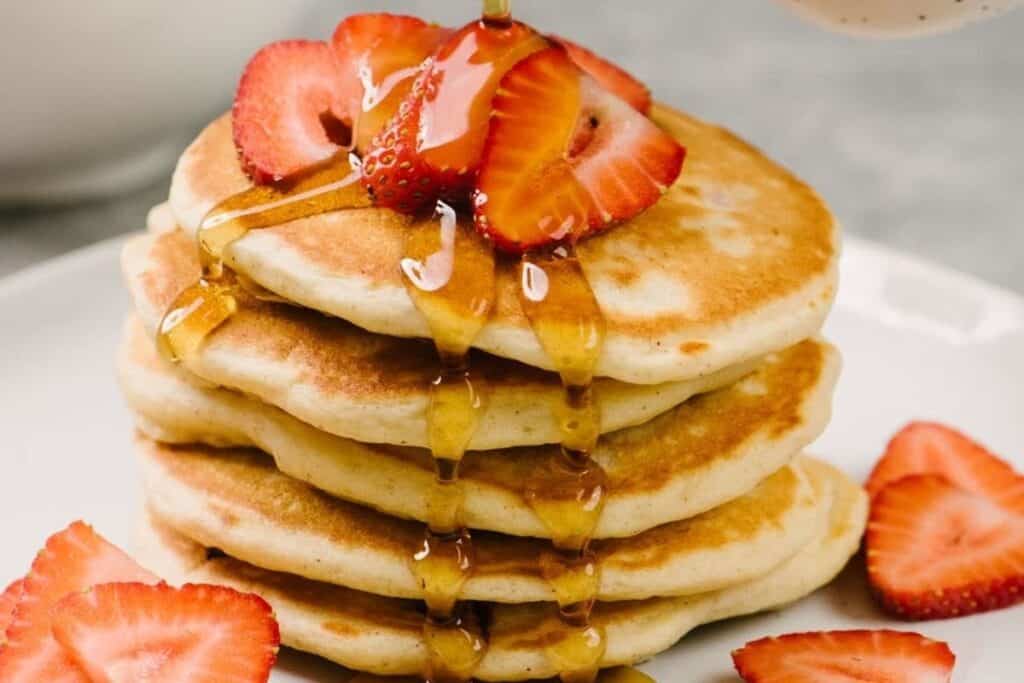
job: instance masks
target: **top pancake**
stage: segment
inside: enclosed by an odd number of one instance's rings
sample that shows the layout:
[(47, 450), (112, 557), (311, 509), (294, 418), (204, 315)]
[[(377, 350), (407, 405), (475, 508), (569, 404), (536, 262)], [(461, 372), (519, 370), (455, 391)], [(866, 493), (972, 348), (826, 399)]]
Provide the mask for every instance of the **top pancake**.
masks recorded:
[[(839, 230), (829, 210), (811, 188), (731, 133), (665, 107), (656, 107), (652, 118), (686, 146), (689, 154), (679, 180), (656, 205), (627, 223), (579, 245), (578, 255), (607, 321), (607, 336), (596, 374), (634, 383), (655, 383), (688, 379), (788, 346), (817, 332), (829, 309), (835, 289)], [(430, 337), (428, 326), (406, 291), (399, 266), (411, 222), (391, 210), (370, 208), (339, 211), (252, 232), (229, 248), (225, 258), (234, 269), (289, 300), (342, 318), (372, 331), (392, 336)], [(228, 115), (211, 124), (183, 154), (172, 181), (170, 204), (178, 224), (194, 232), (207, 211), (220, 201), (251, 186), (238, 163)], [(498, 258), (495, 311), (475, 343), (479, 349), (549, 370), (552, 365), (534, 335), (519, 303), (517, 262)]]

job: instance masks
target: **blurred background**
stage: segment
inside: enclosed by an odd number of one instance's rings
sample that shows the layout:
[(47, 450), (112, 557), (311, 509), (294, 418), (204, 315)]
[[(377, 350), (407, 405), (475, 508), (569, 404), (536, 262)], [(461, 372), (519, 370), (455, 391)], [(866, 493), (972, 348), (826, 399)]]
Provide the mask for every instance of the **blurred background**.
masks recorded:
[[(730, 127), (805, 178), (824, 195), (849, 232), (897, 246), (1024, 292), (1024, 38), (1024, 10), (937, 37), (892, 42), (857, 39), (823, 31), (768, 0), (691, 1), (681, 0), (513, 0), (513, 10), (522, 20), (570, 37), (624, 66), (646, 82), (659, 100)], [(443, 23), (462, 24), (480, 9), (478, 0), (292, 0), (254, 3), (250, 0), (180, 0), (174, 3), (49, 0), (6, 11), (0, 77), (5, 93), (0, 112), (0, 276), (88, 243), (142, 228), (146, 210), (166, 197), (170, 171), (178, 152), (209, 118), (230, 106), (235, 82), (248, 57), (266, 41), (293, 36), (328, 37), (341, 16), (358, 11), (390, 11), (417, 14)]]

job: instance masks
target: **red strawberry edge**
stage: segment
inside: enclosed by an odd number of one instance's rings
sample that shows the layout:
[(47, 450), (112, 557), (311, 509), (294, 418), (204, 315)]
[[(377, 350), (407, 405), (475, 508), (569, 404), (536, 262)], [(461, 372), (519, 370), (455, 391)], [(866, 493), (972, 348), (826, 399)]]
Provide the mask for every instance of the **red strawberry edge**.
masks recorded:
[(839, 631), (794, 633), (751, 641), (731, 654), (735, 668), (746, 683), (823, 683), (828, 680), (861, 681), (865, 683), (946, 683), (950, 681), (956, 658), (946, 643), (927, 638), (917, 633), (888, 630), (849, 630)]

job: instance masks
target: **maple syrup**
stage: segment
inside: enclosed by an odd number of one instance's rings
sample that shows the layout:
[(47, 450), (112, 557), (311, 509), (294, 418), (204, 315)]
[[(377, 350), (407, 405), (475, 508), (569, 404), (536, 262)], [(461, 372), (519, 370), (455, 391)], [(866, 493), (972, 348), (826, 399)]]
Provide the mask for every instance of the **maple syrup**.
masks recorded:
[(157, 346), (163, 356), (173, 362), (178, 362), (196, 351), (204, 339), (238, 310), (238, 295), (244, 291), (256, 298), (274, 300), (275, 295), (230, 271), (223, 264), (224, 253), (229, 246), (252, 230), (278, 225), (293, 220), (341, 209), (368, 206), (371, 200), (359, 184), (359, 160), (346, 154), (318, 165), (290, 182), (279, 185), (257, 185), (223, 200), (204, 216), (197, 232), (201, 277), (180, 293), (169, 307), (158, 327)]
[(498, 26), (506, 25), (511, 22), (510, 0), (484, 0), (483, 7), (482, 17), (485, 22)]
[(607, 479), (602, 467), (590, 457), (600, 435), (600, 415), (592, 393), (593, 374), (603, 346), (606, 322), (572, 246), (561, 246), (545, 253), (524, 255), (520, 265), (520, 299), (531, 328), (562, 379), (564, 390), (553, 410), (561, 429), (561, 448), (525, 481), (524, 497), (552, 535), (553, 549), (540, 555), (540, 571), (551, 586), (560, 608), (561, 627), (546, 652), (566, 683), (589, 683), (594, 680), (607, 645), (603, 631), (589, 622), (600, 583), (599, 567), (589, 544), (606, 501)]
[[(438, 351), (439, 371), (431, 386), (427, 420), (430, 449), (434, 459), (436, 480), (428, 506), (428, 518), (422, 542), (410, 553), (412, 568), (422, 587), (427, 608), (422, 633), (429, 655), (424, 677), (434, 683), (469, 681), (487, 650), (484, 630), (472, 605), (457, 599), (474, 569), (473, 537), (463, 523), (459, 465), (486, 408), (486, 394), (471, 369), (469, 349), (490, 316), (495, 301), (495, 259), (493, 250), (446, 205), (440, 202), (434, 218), (412, 224), (400, 265), (409, 295), (427, 322)], [(540, 571), (551, 586), (559, 605), (560, 627), (546, 652), (566, 683), (591, 683), (607, 646), (603, 630), (589, 622), (600, 582), (599, 568), (589, 545), (606, 500), (607, 482), (603, 469), (590, 456), (600, 434), (600, 416), (590, 387), (605, 335), (605, 320), (572, 247), (560, 248), (522, 258), (520, 299), (535, 335), (562, 378), (564, 393), (552, 408), (562, 430), (561, 449), (524, 482), (524, 497), (552, 535), (552, 549), (539, 557)], [(238, 310), (240, 295), (275, 301), (277, 296), (223, 266), (228, 245), (254, 230), (325, 212), (371, 205), (371, 198), (361, 189), (359, 160), (346, 153), (319, 165), (287, 185), (253, 187), (218, 204), (203, 220), (197, 235), (203, 276), (178, 296), (160, 323), (157, 342), (164, 356), (177, 361), (196, 351), (203, 339)], [(431, 91), (423, 114), (421, 152), (438, 166), (468, 170), (464, 160), (477, 157), (488, 118), (490, 96), (507, 67), (548, 44), (540, 35), (511, 19), (508, 0), (483, 0), (482, 32), (469, 25), (435, 57), (436, 72), (459, 71), (455, 86)], [(416, 69), (400, 69), (380, 77), (360, 72), (364, 90), (361, 121), (350, 133), (350, 145), (367, 144), (368, 132), (394, 111)], [(615, 683), (643, 683), (647, 677), (631, 669), (614, 669)]]
[(453, 170), (461, 174), (474, 172), (481, 156), (490, 122), (491, 103), (503, 75), (522, 59), (549, 46), (548, 41), (533, 29), (511, 19), (507, 1), (484, 2), (484, 18), (464, 26), (445, 42), (434, 56), (429, 69), (420, 116), (417, 143), (418, 154), (434, 168)]
[(428, 611), (422, 632), (430, 654), (425, 678), (433, 683), (468, 680), (487, 649), (478, 621), (467, 618), (469, 606), (457, 600), (475, 565), (471, 532), (462, 525), (461, 512), (463, 497), (459, 481), (459, 464), (478, 426), (486, 399), (473, 375), (468, 351), (490, 315), (495, 297), (495, 255), (468, 224), (460, 224), (454, 209), (440, 201), (433, 219), (411, 225), (400, 265), (410, 297), (426, 320), (438, 352), (439, 372), (432, 384), (427, 419), (429, 443), (435, 466), (436, 481), (428, 505), (428, 518), (422, 544), (412, 556), (413, 570), (422, 587)]

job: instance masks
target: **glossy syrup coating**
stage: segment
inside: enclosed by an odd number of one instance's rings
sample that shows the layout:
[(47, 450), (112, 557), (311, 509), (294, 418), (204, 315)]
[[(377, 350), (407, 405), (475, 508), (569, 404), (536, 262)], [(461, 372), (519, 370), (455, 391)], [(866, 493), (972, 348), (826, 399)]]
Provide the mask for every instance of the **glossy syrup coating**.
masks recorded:
[[(411, 567), (424, 589), (428, 609), (422, 632), (430, 654), (424, 677), (431, 681), (468, 680), (486, 652), (486, 626), (473, 606), (459, 601), (460, 590), (475, 568), (472, 532), (462, 524), (459, 466), (486, 403), (486, 389), (475, 376), (467, 353), (495, 307), (495, 254), (452, 207), (439, 202), (435, 216), (413, 225), (399, 266), (414, 304), (429, 326), (438, 352), (438, 373), (432, 384), (427, 420), (437, 482), (422, 540), (409, 550)], [(539, 556), (539, 572), (550, 582), (559, 603), (561, 619), (546, 652), (566, 681), (593, 681), (606, 647), (604, 632), (589, 622), (600, 578), (590, 541), (607, 496), (607, 476), (590, 456), (600, 433), (600, 418), (590, 388), (605, 336), (606, 321), (570, 243), (542, 253), (525, 255), (521, 263), (521, 300), (531, 327), (564, 383), (562, 399), (552, 407), (562, 429), (562, 447), (524, 481), (522, 495), (553, 535), (553, 547)], [(287, 185), (259, 185), (227, 198), (206, 215), (197, 234), (203, 277), (180, 294), (160, 324), (158, 344), (167, 357), (176, 361), (196, 351), (204, 338), (237, 311), (244, 281), (222, 265), (226, 249), (250, 231), (330, 211), (364, 207), (372, 203), (360, 184), (359, 159), (340, 156), (301, 174)], [(425, 160), (446, 167), (470, 170), (479, 158), (490, 116), (490, 101), (502, 75), (518, 61), (548, 44), (537, 32), (511, 20), (507, 2), (485, 2), (485, 18), (462, 29), (440, 48), (422, 78), (443, 78), (459, 87), (427, 88), (418, 137)], [(390, 91), (374, 100), (374, 106), (395, 106)], [(362, 83), (368, 95), (380, 84)], [(272, 296), (250, 287), (249, 294)]]

